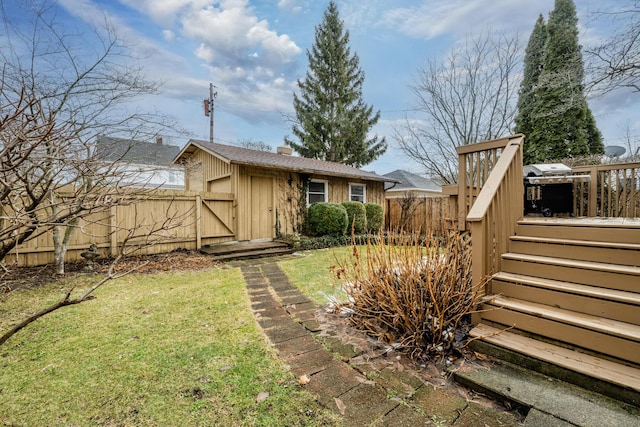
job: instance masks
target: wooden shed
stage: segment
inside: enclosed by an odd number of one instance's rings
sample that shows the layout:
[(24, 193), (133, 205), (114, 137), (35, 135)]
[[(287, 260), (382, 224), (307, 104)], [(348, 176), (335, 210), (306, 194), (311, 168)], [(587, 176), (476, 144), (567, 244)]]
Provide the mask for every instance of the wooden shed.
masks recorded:
[(235, 240), (273, 239), (278, 234), (291, 234), (299, 231), (308, 205), (315, 202), (342, 202), (350, 200), (384, 205), (384, 184), (395, 180), (343, 164), (293, 156), (290, 147), (279, 147), (277, 153), (267, 152), (195, 140), (190, 140), (174, 160), (186, 166), (185, 189), (219, 195), (221, 200), (232, 200), (232, 203), (220, 203), (217, 207), (214, 199), (202, 207), (202, 215), (211, 215), (211, 221), (216, 222), (227, 231), (222, 235), (203, 235), (203, 245)]

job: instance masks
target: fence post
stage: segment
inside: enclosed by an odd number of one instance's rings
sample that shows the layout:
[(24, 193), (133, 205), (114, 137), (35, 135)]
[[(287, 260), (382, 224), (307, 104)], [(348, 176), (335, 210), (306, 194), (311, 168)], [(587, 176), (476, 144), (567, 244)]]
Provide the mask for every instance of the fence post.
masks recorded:
[(196, 231), (196, 249), (200, 249), (202, 245), (201, 221), (202, 220), (201, 213), (202, 198), (199, 192), (195, 197), (195, 213), (196, 219), (195, 217)]

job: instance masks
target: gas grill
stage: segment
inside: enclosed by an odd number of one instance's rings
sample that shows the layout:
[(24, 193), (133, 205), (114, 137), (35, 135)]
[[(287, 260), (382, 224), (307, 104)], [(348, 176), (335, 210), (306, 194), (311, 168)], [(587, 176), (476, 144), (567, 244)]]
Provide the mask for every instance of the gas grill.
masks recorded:
[(541, 214), (547, 218), (556, 214), (573, 214), (574, 183), (581, 182), (586, 182), (590, 180), (590, 176), (586, 175), (573, 175), (571, 168), (561, 163), (555, 163), (551, 164), (535, 164), (524, 166), (525, 208), (525, 214)]

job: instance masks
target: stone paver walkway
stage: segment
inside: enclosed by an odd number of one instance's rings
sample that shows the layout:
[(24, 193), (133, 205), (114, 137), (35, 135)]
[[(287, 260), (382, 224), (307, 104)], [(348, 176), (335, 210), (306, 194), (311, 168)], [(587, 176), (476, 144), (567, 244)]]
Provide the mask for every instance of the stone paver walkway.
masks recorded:
[(245, 280), (254, 313), (258, 322), (282, 359), (296, 376), (306, 375), (310, 381), (303, 387), (314, 395), (320, 404), (342, 415), (346, 426), (423, 426), (427, 425), (446, 426), (508, 426), (519, 425), (516, 417), (510, 413), (500, 411), (466, 400), (451, 390), (439, 389), (404, 371), (381, 369), (360, 365), (357, 371), (346, 362), (358, 352), (352, 346), (344, 346), (338, 337), (323, 337), (319, 335), (320, 328), (315, 316), (320, 307), (300, 292), (272, 259), (243, 261), (239, 264)]

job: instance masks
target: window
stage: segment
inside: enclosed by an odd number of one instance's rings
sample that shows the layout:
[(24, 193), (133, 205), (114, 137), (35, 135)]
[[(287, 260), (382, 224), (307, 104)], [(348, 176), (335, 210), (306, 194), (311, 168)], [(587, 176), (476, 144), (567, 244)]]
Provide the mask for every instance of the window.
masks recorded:
[(354, 201), (364, 203), (366, 202), (366, 186), (363, 184), (350, 184), (349, 188), (350, 196), (350, 201)]
[(327, 182), (325, 181), (311, 180), (308, 185), (307, 199), (307, 203), (310, 204), (318, 202), (327, 202)]

